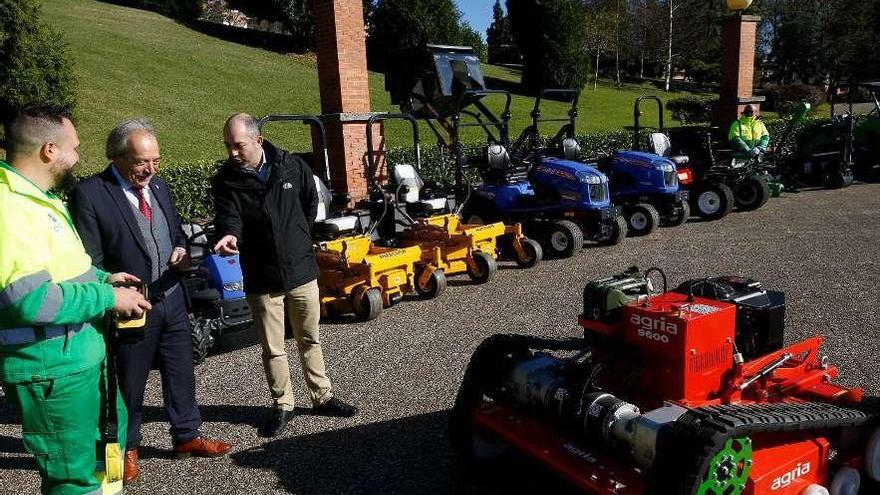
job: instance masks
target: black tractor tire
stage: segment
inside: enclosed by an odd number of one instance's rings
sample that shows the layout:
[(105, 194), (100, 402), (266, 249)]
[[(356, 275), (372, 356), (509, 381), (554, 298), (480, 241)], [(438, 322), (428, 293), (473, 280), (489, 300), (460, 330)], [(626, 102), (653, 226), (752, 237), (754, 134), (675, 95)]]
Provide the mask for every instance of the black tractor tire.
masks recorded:
[(848, 169), (842, 170), (838, 169), (829, 173), (825, 185), (828, 188), (833, 189), (846, 188), (853, 184), (854, 180), (854, 175), (852, 169)]
[(583, 248), (584, 239), (582, 230), (576, 223), (566, 220), (556, 220), (552, 224), (545, 233), (544, 241), (543, 245), (544, 251), (555, 258), (564, 259), (572, 256)]
[(658, 211), (653, 205), (645, 203), (639, 203), (626, 209), (628, 236), (643, 236), (648, 235), (654, 231), (660, 224), (660, 216)]
[(191, 337), (193, 357), (193, 364), (196, 365), (202, 364), (208, 356), (210, 351), (213, 346), (214, 340), (209, 326), (201, 323), (194, 322), (191, 325)]
[(735, 201), (733, 190), (725, 184), (713, 184), (701, 189), (694, 199), (695, 213), (701, 218), (705, 220), (717, 220), (726, 216), (732, 211)]
[(416, 273), (416, 291), (423, 299), (434, 299), (443, 293), (447, 287), (447, 278), (444, 271), (441, 269), (435, 270), (431, 275), (428, 281), (427, 287), (424, 287), (420, 284), (418, 282), (421, 278), (422, 271), (426, 269), (424, 268)]
[(667, 227), (675, 227), (686, 223), (691, 214), (690, 204), (686, 201), (682, 201), (673, 208), (673, 214), (661, 220), (661, 225)]
[(752, 211), (760, 208), (768, 201), (771, 195), (770, 187), (766, 178), (759, 176), (753, 175), (738, 184), (735, 190), (735, 202), (736, 206), (739, 211)]
[(607, 238), (600, 241), (599, 244), (605, 246), (611, 246), (616, 245), (623, 241), (627, 236), (628, 229), (627, 228), (627, 221), (622, 215), (618, 215), (615, 219), (611, 235)]
[(522, 239), (521, 244), (526, 256), (522, 257), (516, 255), (516, 251), (514, 249), (515, 258), (517, 265), (521, 268), (531, 268), (538, 264), (543, 258), (543, 250), (540, 244), (536, 241), (532, 239)]
[(498, 269), (496, 259), (489, 254), (482, 251), (474, 251), (472, 255), (474, 263), (477, 267), (475, 271), (468, 263), (467, 274), (475, 284), (481, 284), (489, 282), (496, 276)]
[(370, 288), (363, 292), (361, 296), (355, 298), (353, 308), (356, 315), (363, 321), (370, 321), (379, 317), (383, 309), (383, 302), (381, 290), (377, 288)]

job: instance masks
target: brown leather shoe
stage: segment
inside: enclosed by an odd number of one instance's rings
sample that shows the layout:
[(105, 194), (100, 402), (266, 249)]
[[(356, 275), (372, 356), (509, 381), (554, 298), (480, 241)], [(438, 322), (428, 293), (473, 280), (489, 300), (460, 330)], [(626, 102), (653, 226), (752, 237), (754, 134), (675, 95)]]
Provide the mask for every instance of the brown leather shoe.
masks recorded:
[(138, 453), (137, 449), (132, 449), (130, 450), (126, 450), (124, 458), (124, 464), (123, 483), (126, 484), (134, 481), (139, 477), (138, 457)]
[(200, 436), (192, 440), (178, 445), (173, 448), (178, 459), (185, 459), (191, 456), (204, 457), (219, 457), (225, 455), (231, 448), (230, 444), (220, 441), (208, 439)]

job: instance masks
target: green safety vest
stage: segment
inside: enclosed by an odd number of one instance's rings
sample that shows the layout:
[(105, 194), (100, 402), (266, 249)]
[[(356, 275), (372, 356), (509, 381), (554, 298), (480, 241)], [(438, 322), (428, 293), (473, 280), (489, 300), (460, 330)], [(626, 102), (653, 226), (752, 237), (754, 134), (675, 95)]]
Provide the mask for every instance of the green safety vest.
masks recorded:
[(4, 162), (0, 161), (0, 382), (23, 383), (52, 379), (69, 375), (96, 366), (104, 359), (106, 351), (100, 321), (106, 311), (112, 308), (114, 301), (113, 289), (106, 281), (108, 274), (94, 268), (74, 227), (68, 209), (59, 198), (42, 190)]
[(753, 117), (742, 116), (741, 118), (733, 122), (729, 131), (728, 138), (735, 151), (750, 151), (756, 147), (766, 148), (769, 144), (770, 138), (769, 132), (763, 122)]

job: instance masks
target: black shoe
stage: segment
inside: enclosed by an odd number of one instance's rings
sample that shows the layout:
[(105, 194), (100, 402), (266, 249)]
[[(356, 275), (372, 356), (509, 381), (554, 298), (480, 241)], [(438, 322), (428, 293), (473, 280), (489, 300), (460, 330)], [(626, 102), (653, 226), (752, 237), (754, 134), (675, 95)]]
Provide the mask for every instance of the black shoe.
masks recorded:
[(316, 405), (313, 408), (314, 414), (325, 416), (344, 417), (350, 417), (355, 416), (358, 412), (358, 408), (347, 403), (334, 396), (322, 404)]
[(274, 437), (284, 432), (287, 428), (288, 424), (293, 418), (295, 414), (292, 410), (289, 411), (277, 408), (272, 408), (268, 413), (263, 425), (261, 425), (258, 432), (261, 437)]

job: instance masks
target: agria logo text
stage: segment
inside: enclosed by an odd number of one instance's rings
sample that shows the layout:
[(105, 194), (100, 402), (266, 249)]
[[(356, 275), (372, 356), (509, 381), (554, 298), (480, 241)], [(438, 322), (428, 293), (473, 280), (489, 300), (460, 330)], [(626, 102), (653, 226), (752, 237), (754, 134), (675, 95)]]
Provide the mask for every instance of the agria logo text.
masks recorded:
[(776, 490), (787, 487), (795, 480), (809, 473), (811, 469), (811, 465), (808, 461), (807, 463), (799, 463), (796, 468), (779, 477), (775, 478), (771, 486), (771, 490)]

